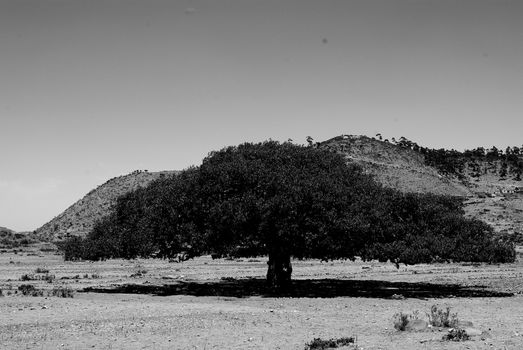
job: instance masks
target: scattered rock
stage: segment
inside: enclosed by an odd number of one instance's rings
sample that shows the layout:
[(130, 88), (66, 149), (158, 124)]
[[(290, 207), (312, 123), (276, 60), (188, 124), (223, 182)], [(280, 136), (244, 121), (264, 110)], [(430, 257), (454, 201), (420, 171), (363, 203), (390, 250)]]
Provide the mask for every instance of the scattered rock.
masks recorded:
[(165, 275), (167, 276), (162, 276), (162, 279), (182, 279), (186, 276), (182, 275), (178, 276), (169, 275)]
[(393, 294), (390, 298), (390, 299), (397, 300), (403, 300), (406, 298), (403, 295), (399, 294)]

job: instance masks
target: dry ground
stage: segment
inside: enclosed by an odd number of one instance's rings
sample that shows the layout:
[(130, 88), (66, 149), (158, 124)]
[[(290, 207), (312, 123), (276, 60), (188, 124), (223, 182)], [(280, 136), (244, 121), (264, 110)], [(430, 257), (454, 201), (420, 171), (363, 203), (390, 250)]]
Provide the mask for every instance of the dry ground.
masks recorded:
[[(312, 260), (294, 261), (295, 290), (293, 295), (282, 297), (269, 295), (263, 286), (266, 263), (264, 258), (237, 260), (233, 261), (203, 257), (181, 263), (171, 263), (161, 260), (115, 260), (103, 262), (64, 262), (60, 256), (36, 251), (14, 254), (10, 252), (0, 254), (0, 287), (4, 296), (0, 298), (0, 349), (304, 349), (305, 344), (318, 337), (325, 339), (353, 336), (357, 338), (357, 348), (363, 349), (523, 349), (523, 262), (505, 265), (442, 264), (395, 267), (391, 264), (339, 261), (324, 263)], [(395, 313), (419, 310), (422, 317), (434, 304), (450, 306), (460, 319), (473, 322), (475, 328), (487, 333), (466, 342), (440, 342), (445, 331), (399, 332), (394, 329), (392, 320)], [(74, 298), (30, 297), (15, 293), (22, 283), (49, 290), (57, 286), (68, 286), (76, 291)], [(35, 274), (37, 268), (47, 269), (55, 278), (51, 283), (41, 280), (19, 281), (25, 273), (37, 279), (46, 274)], [(119, 293), (81, 292), (89, 288)], [(499, 297), (497, 293), (510, 293), (511, 297)]]

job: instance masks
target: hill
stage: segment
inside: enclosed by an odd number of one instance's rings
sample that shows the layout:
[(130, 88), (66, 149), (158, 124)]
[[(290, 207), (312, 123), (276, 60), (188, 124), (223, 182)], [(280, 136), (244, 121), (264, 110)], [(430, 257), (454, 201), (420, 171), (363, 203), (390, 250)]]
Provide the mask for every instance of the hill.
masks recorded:
[(49, 240), (60, 240), (70, 235), (83, 236), (87, 234), (92, 228), (94, 224), (98, 219), (107, 214), (110, 208), (115, 202), (117, 197), (139, 187), (143, 187), (155, 180), (161, 177), (170, 176), (177, 173), (173, 171), (151, 172), (145, 171), (135, 171), (129, 174), (113, 178), (91, 191), (81, 199), (72, 205), (62, 213), (36, 230), (36, 234), (42, 239)]
[(344, 155), (348, 160), (359, 164), (378, 181), (386, 186), (398, 189), (404, 192), (429, 193), (466, 197), (473, 195), (468, 187), (463, 184), (441, 174), (433, 167), (426, 165), (423, 155), (408, 148), (403, 148), (393, 144), (364, 136), (343, 135), (317, 144), (321, 148), (326, 148)]
[(4, 227), (0, 227), (0, 249), (2, 250), (28, 246), (29, 245), (38, 242), (38, 239), (34, 233), (28, 232), (16, 232)]
[[(355, 162), (359, 164), (378, 181), (384, 185), (406, 192), (432, 193), (466, 198), (465, 209), (468, 216), (480, 219), (492, 225), (497, 232), (512, 234), (523, 233), (523, 183), (520, 172), (523, 167), (523, 158), (517, 147), (503, 152), (494, 148), (486, 150), (481, 148), (471, 151), (459, 152), (452, 150), (434, 150), (423, 147), (402, 137), (399, 141), (390, 142), (366, 136), (342, 135), (316, 144), (317, 147), (326, 148), (344, 155), (348, 161)], [(159, 177), (174, 175), (175, 171), (154, 172), (136, 171), (130, 174), (111, 179), (88, 194), (52, 220), (36, 230), (37, 236), (49, 240), (62, 239), (70, 235), (84, 236), (90, 231), (96, 221), (106, 214), (118, 196), (141, 186), (145, 186)]]
[(0, 226), (0, 235), (10, 235), (15, 233), (16, 232), (7, 228), (3, 227)]
[(494, 147), (490, 149), (477, 148), (471, 151), (458, 152), (454, 150), (432, 149), (420, 146), (402, 137), (399, 141), (390, 142), (364, 136), (342, 135), (317, 144), (318, 147), (323, 147), (342, 154), (350, 161), (358, 163), (379, 182), (386, 186), (395, 188), (405, 192), (423, 192), (464, 197), (466, 215), (480, 219), (492, 225), (497, 232), (510, 234), (523, 233), (523, 182), (520, 177), (523, 167), (523, 155), (518, 147), (510, 148), (503, 152)]

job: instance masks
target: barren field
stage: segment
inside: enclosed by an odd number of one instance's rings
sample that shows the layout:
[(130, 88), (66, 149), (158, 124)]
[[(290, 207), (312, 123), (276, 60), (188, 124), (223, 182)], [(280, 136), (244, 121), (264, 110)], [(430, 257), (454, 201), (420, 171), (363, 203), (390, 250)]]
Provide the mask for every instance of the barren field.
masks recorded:
[[(520, 254), (518, 263), (503, 265), (468, 264), (445, 264), (405, 266), (396, 269), (394, 265), (376, 262), (346, 261), (322, 262), (314, 260), (293, 261), (294, 289), (287, 295), (273, 296), (265, 289), (263, 281), (267, 266), (265, 258), (228, 260), (203, 257), (181, 263), (170, 263), (164, 260), (114, 260), (102, 262), (64, 262), (59, 255), (34, 250), (21, 253), (6, 252), (0, 254), (0, 287), (3, 295), (0, 299), (0, 349), (302, 349), (315, 338), (355, 337), (356, 345), (344, 348), (373, 349), (523, 349), (523, 263)], [(419, 331), (397, 331), (392, 322), (395, 313), (419, 311), (419, 318), (427, 320), (426, 315), (435, 304), (441, 307), (451, 307), (461, 321), (470, 321), (477, 334), (469, 341), (457, 342), (441, 340), (447, 329), (429, 328)], [(71, 288), (74, 292), (73, 299), (46, 295), (56, 287)], [(43, 296), (24, 296), (18, 287), (29, 284), (44, 291)]]

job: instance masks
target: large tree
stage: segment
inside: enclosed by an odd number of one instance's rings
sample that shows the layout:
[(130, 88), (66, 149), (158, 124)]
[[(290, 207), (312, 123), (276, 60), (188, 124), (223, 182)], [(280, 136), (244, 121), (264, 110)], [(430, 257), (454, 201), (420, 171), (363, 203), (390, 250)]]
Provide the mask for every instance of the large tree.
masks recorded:
[(256, 144), (248, 143), (210, 153), (199, 167), (186, 170), (176, 176), (156, 181), (149, 186), (120, 197), (111, 215), (99, 222), (85, 241), (73, 243), (76, 248), (81, 243), (83, 253), (74, 253), (71, 257), (95, 259), (100, 258), (149, 256), (172, 257), (182, 252), (188, 257), (208, 253), (221, 255), (244, 256), (268, 255), (267, 283), (276, 288), (284, 288), (289, 284), (292, 272), (291, 258), (318, 258), (326, 260), (359, 256), (365, 259), (389, 260), (397, 264), (439, 261), (480, 261), (501, 262), (514, 260), (514, 249), (510, 245), (492, 240), (492, 228), (478, 221), (464, 218), (460, 199), (432, 195), (406, 194), (384, 188), (363, 172), (360, 167), (346, 161), (341, 155), (317, 148), (270, 141)]
[(290, 281), (292, 269), (289, 257), (330, 259), (341, 258), (353, 258), (361, 247), (362, 240), (355, 236), (353, 228), (362, 212), (357, 209), (363, 197), (371, 196), (381, 188), (357, 166), (348, 164), (341, 155), (309, 147), (302, 147), (287, 143), (266, 142), (259, 144), (245, 144), (213, 153), (204, 160), (199, 170), (200, 191), (199, 196), (202, 200), (204, 220), (207, 224), (204, 238), (209, 248), (221, 254), (267, 254), (269, 259), (267, 278), (272, 286), (284, 286)]

